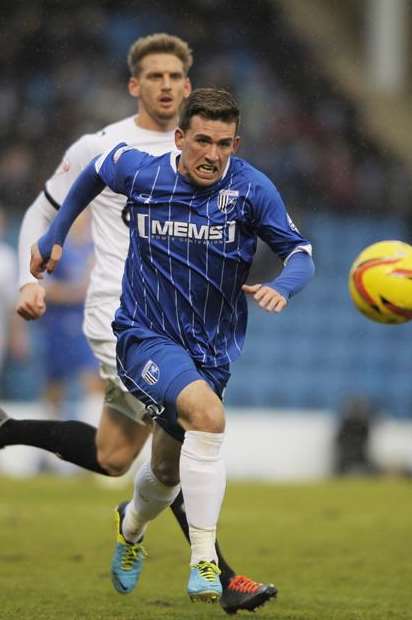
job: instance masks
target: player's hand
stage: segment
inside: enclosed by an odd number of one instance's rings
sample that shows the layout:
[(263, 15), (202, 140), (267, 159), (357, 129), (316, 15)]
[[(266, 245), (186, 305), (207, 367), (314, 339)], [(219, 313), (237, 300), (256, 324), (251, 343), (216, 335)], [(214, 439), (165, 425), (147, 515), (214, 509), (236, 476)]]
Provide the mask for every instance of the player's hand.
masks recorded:
[(55, 269), (62, 255), (62, 248), (59, 244), (54, 244), (49, 258), (44, 260), (39, 250), (37, 243), (32, 245), (31, 252), (30, 270), (32, 275), (38, 279), (43, 279), (43, 273), (46, 271), (51, 274)]
[(287, 305), (287, 300), (273, 288), (262, 284), (248, 285), (244, 284), (241, 289), (248, 295), (251, 295), (261, 308), (269, 312), (281, 312)]
[(46, 309), (45, 297), (46, 293), (45, 289), (40, 284), (32, 282), (24, 285), (20, 291), (16, 306), (17, 314), (27, 321), (31, 320), (35, 320), (41, 317), (45, 313)]

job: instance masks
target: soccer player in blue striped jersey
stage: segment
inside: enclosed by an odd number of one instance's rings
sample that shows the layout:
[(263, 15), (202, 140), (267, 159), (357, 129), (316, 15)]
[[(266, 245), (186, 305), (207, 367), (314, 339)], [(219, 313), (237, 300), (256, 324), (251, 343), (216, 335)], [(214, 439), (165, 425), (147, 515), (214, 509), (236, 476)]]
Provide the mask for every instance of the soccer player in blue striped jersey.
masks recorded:
[[(62, 459), (105, 476), (118, 476), (126, 472), (143, 447), (153, 426), (148, 419), (144, 405), (129, 393), (117, 375), (116, 352), (116, 339), (110, 327), (121, 296), (121, 281), (129, 244), (129, 232), (124, 215), (125, 197), (105, 188), (90, 205), (93, 223), (92, 230), (96, 262), (92, 271), (85, 308), (84, 331), (95, 356), (99, 361), (101, 375), (105, 383), (105, 396), (97, 428), (81, 420), (70, 421), (13, 419), (0, 410), (0, 447), (23, 444), (37, 447), (57, 455)], [(57, 213), (73, 182), (92, 158), (123, 141), (153, 155), (162, 155), (175, 147), (174, 135), (182, 100), (189, 95), (191, 88), (188, 72), (192, 62), (192, 54), (187, 42), (164, 32), (138, 38), (130, 47), (128, 55), (130, 78), (128, 83), (129, 93), (137, 99), (137, 114), (106, 126), (95, 134), (86, 134), (68, 148), (61, 163), (26, 213), (20, 230), (19, 248), (20, 293), (16, 311), (27, 320), (38, 320), (46, 310), (45, 290), (29, 271), (30, 247), (45, 232)], [(260, 583), (237, 573), (224, 557), (221, 546), (216, 542), (223, 593), (219, 603), (226, 612), (233, 613), (240, 609), (254, 610), (276, 595), (276, 587), (269, 583)], [(181, 491), (170, 508), (187, 540), (189, 532)], [(162, 480), (167, 474), (160, 459), (154, 466), (154, 474)]]
[[(177, 151), (156, 158), (126, 145), (119, 145), (90, 163), (74, 184), (48, 232), (33, 249), (31, 268), (34, 276), (41, 277), (42, 270), (52, 271), (59, 260), (67, 231), (77, 215), (106, 186), (127, 196), (131, 214), (130, 245), (123, 278), (121, 303), (112, 326), (117, 338), (118, 369), (125, 386), (152, 410), (155, 421), (152, 449), (152, 463), (160, 456), (170, 456), (167, 484), (160, 485), (147, 462), (137, 476), (133, 499), (124, 508), (122, 525), (124, 537), (130, 545), (139, 545), (148, 523), (175, 498), (181, 485), (184, 497), (192, 550), (188, 592), (192, 600), (217, 600), (221, 593), (215, 546), (216, 527), (225, 489), (225, 471), (222, 456), (225, 423), (222, 395), (230, 375), (230, 363), (241, 353), (248, 315), (245, 294), (251, 295), (261, 308), (270, 312), (280, 312), (287, 306), (288, 300), (307, 284), (314, 272), (310, 244), (294, 226), (275, 187), (268, 178), (245, 161), (234, 156), (238, 147), (239, 108), (228, 92), (214, 89), (198, 89), (187, 98), (175, 136)], [(284, 262), (284, 269), (271, 283), (245, 285), (259, 235)], [(117, 548), (112, 566), (113, 581), (121, 583), (123, 558)], [(136, 553), (136, 583), (140, 573), (143, 554)]]

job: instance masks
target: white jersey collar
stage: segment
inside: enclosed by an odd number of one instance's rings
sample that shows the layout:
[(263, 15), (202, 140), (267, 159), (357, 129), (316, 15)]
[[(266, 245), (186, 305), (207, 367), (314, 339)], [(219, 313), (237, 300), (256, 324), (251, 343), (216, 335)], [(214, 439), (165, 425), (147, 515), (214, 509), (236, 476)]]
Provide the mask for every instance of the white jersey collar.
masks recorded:
[(180, 151), (172, 151), (170, 154), (170, 164), (174, 172), (177, 173), (177, 159), (180, 155)]

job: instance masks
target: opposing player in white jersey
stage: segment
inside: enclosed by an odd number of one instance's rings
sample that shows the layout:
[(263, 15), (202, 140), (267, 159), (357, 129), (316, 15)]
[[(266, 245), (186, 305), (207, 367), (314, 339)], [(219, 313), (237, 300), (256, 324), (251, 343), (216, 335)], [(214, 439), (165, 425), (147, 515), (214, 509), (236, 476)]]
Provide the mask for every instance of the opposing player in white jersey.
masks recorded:
[[(101, 365), (101, 373), (106, 382), (105, 400), (98, 429), (79, 421), (14, 420), (0, 415), (0, 447), (19, 444), (35, 446), (55, 453), (61, 458), (98, 473), (111, 476), (124, 475), (150, 435), (143, 405), (127, 392), (116, 371), (115, 337), (110, 326), (121, 294), (121, 282), (129, 241), (126, 199), (107, 188), (92, 203), (92, 231), (96, 257), (86, 301), (84, 328), (92, 348)], [(187, 75), (192, 63), (192, 54), (186, 43), (177, 37), (161, 34), (140, 38), (130, 48), (128, 60), (130, 70), (129, 93), (138, 99), (138, 114), (110, 125), (97, 133), (83, 136), (68, 149), (59, 167), (46, 184), (44, 190), (28, 210), (22, 224), (19, 243), (20, 261), (20, 296), (17, 307), (18, 313), (27, 320), (39, 319), (46, 310), (45, 290), (31, 275), (29, 269), (29, 248), (46, 229), (55, 216), (74, 180), (91, 159), (123, 140), (153, 155), (161, 155), (174, 147), (174, 132), (180, 105), (191, 89)], [(227, 612), (234, 612), (240, 609), (253, 610), (277, 594), (272, 584), (262, 584), (237, 574), (226, 562), (216, 544), (224, 592), (220, 603)], [(181, 493), (172, 505), (173, 512), (188, 539), (188, 527)], [(167, 486), (169, 473), (160, 461), (152, 464), (158, 479)]]

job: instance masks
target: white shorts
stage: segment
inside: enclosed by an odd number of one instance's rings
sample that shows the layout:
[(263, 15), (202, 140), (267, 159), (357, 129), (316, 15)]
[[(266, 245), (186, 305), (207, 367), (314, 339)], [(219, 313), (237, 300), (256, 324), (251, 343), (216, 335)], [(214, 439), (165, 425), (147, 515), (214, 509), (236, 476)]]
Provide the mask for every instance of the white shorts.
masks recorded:
[(121, 413), (139, 424), (151, 424), (151, 419), (143, 403), (128, 392), (126, 387), (118, 376), (116, 368), (115, 343), (109, 341), (89, 339), (89, 344), (94, 354), (100, 363), (100, 375), (105, 382), (104, 401), (110, 408)]
[(93, 350), (95, 356), (101, 364), (105, 364), (109, 367), (112, 366), (116, 373), (116, 339), (112, 330), (111, 325), (117, 305), (115, 301), (108, 297), (109, 300), (101, 300), (99, 304), (95, 301), (91, 306), (86, 304), (84, 316), (83, 330)]
[(106, 385), (104, 401), (113, 409), (123, 414), (138, 423), (144, 425), (151, 422), (151, 418), (147, 414), (145, 406), (131, 394), (127, 390), (117, 374), (116, 361), (116, 340), (111, 330), (111, 309), (103, 305), (98, 308), (86, 308), (83, 329), (94, 355), (100, 363), (100, 374)]
[[(118, 377), (116, 377), (116, 381), (107, 378), (105, 382), (105, 389), (104, 402), (111, 408), (128, 417), (138, 424), (145, 425), (150, 423), (151, 419), (150, 415), (147, 413), (145, 405), (128, 392)], [(102, 378), (105, 374), (101, 371)]]

